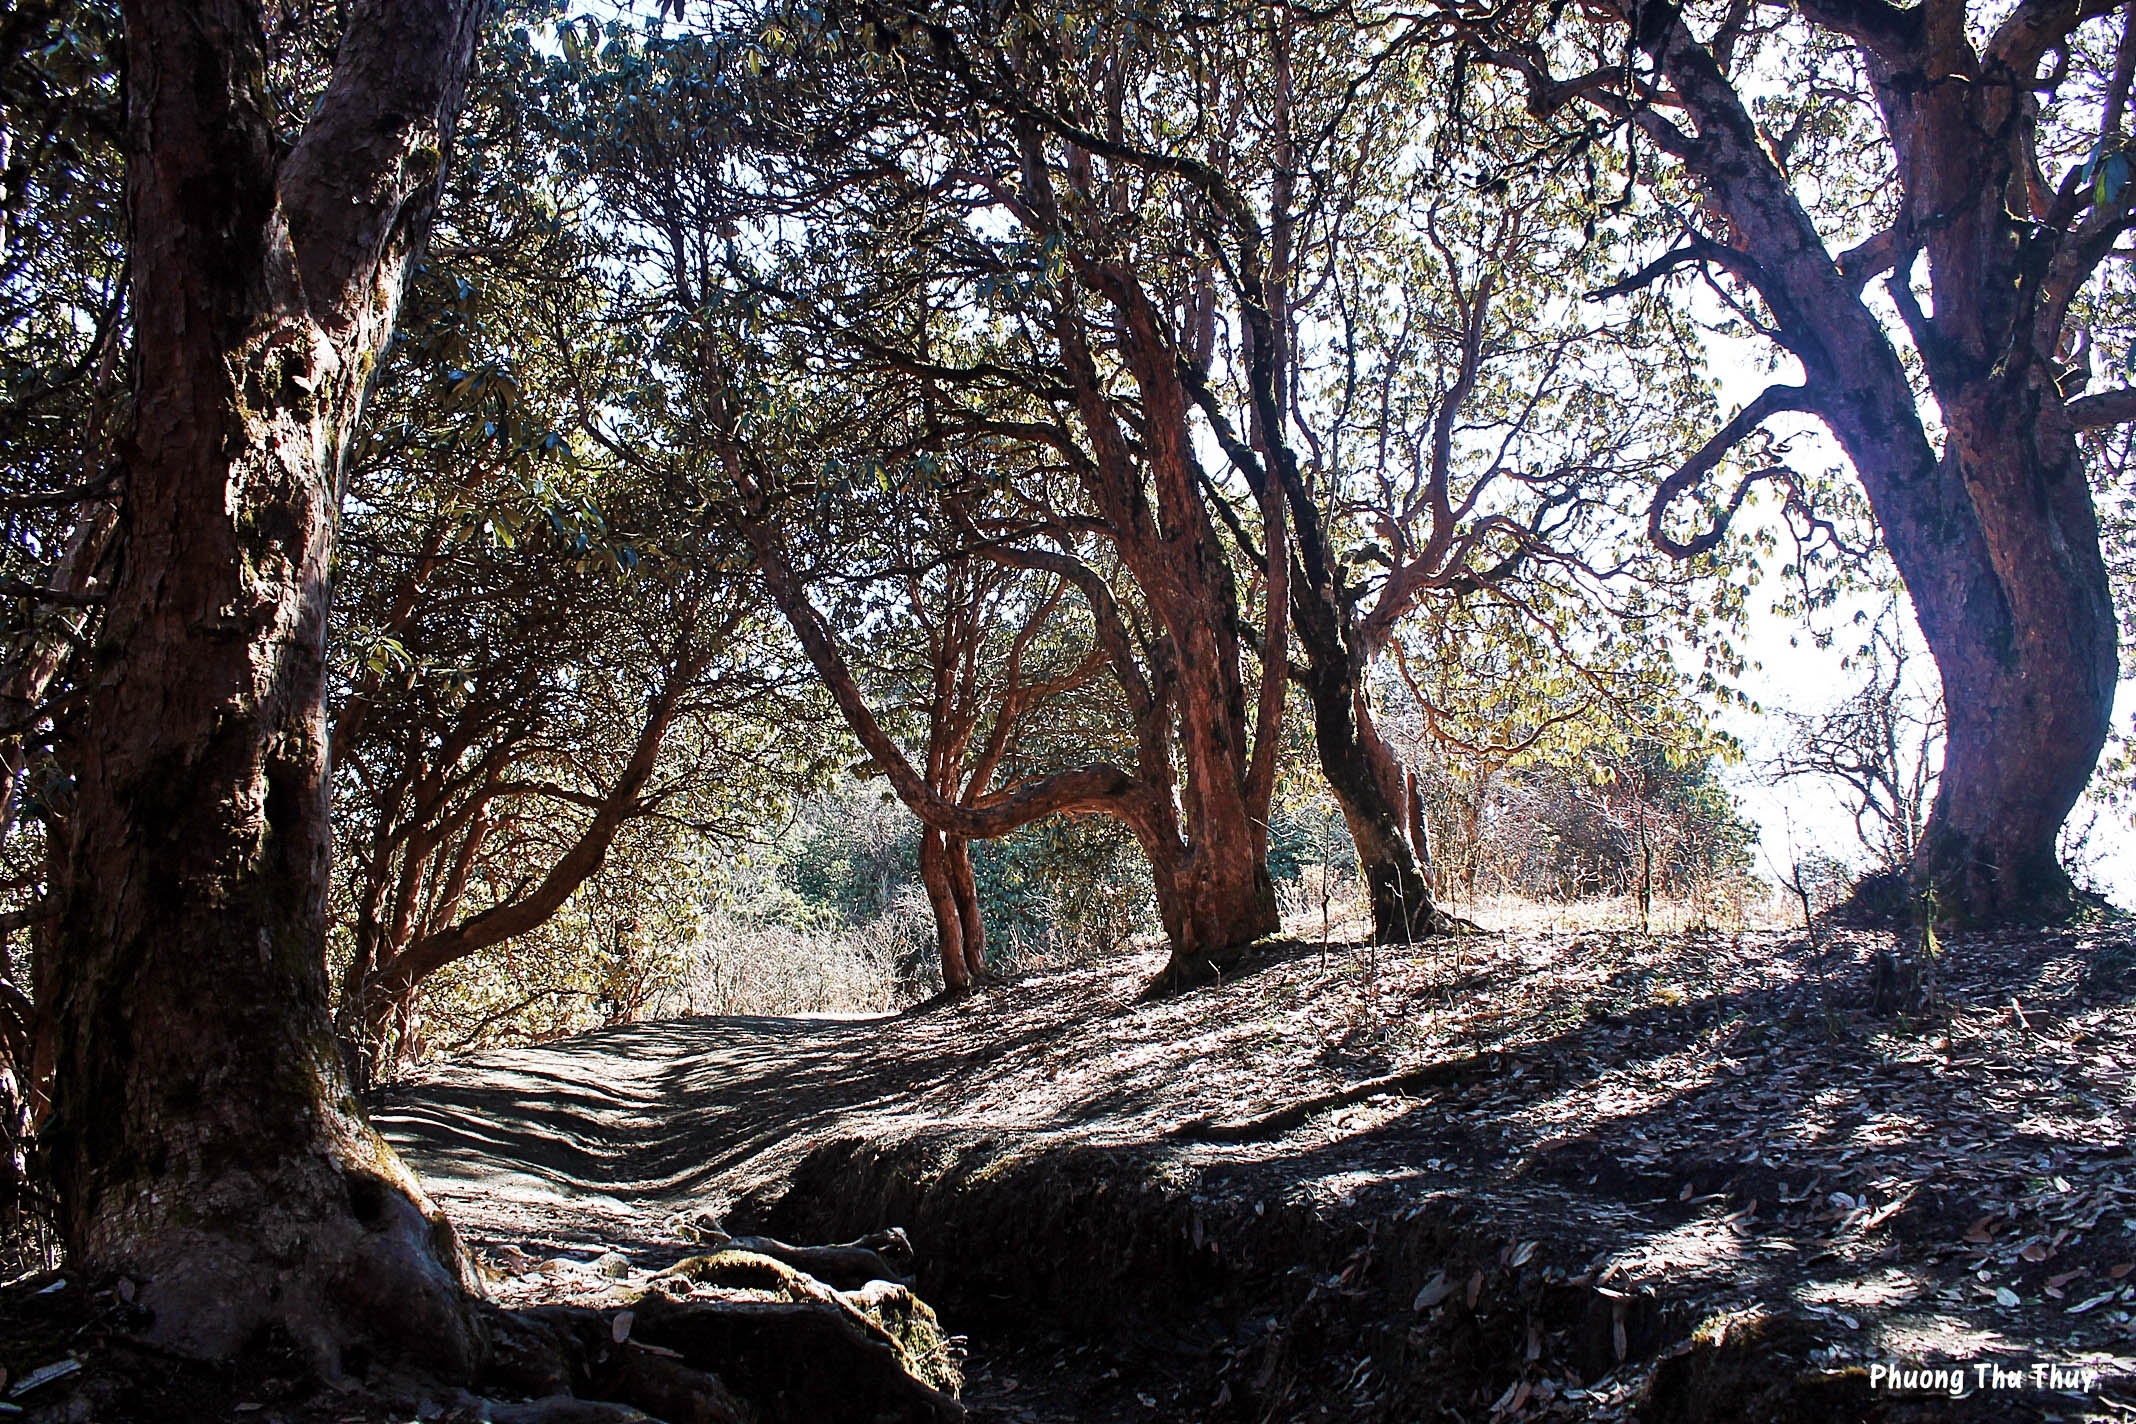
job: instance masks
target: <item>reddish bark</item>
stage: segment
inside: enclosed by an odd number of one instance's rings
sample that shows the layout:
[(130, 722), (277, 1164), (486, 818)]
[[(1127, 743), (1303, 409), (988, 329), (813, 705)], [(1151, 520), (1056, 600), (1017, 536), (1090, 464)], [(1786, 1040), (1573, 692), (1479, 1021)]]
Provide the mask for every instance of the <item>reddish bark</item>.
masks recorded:
[(952, 896), (959, 922), (961, 945), (967, 971), (978, 982), (994, 977), (986, 959), (987, 941), (976, 881), (970, 857), (969, 841), (959, 838), (948, 842), (947, 854)]
[[(999, 769), (1029, 717), (1050, 698), (1083, 686), (1101, 670), (1102, 658), (1094, 655), (1056, 678), (1031, 680), (1025, 664), (1032, 643), (1056, 611), (1067, 585), (1060, 581), (1024, 613), (995, 672), (986, 666), (991, 634), (1006, 612), (1006, 596), (1018, 591), (1006, 567), (960, 558), (949, 562), (933, 595), (923, 578), (908, 578), (908, 596), (925, 641), (932, 679), (924, 762), (926, 783), (939, 796), (966, 806), (980, 806), (992, 794)], [(919, 867), (934, 913), (945, 987), (955, 993), (996, 978), (986, 963), (986, 934), (967, 838), (928, 828), (923, 835)]]
[(923, 827), (919, 855), (919, 869), (935, 920), (937, 947), (946, 991), (956, 995), (995, 978), (985, 960), (985, 932), (968, 853), (968, 842), (962, 837), (949, 837), (932, 827)]
[[(1203, 666), (1204, 676), (1189, 683), (1179, 662), (1169, 661), (1154, 679), (1142, 669), (1104, 582), (1079, 561), (1054, 551), (989, 548), (986, 556), (1010, 566), (1051, 571), (1084, 594), (1099, 628), (1099, 646), (1093, 653), (1120, 686), (1140, 733), (1136, 771), (1101, 762), (990, 790), (1006, 733), (1018, 711), (1014, 698), (997, 713), (997, 734), (956, 796), (914, 764), (878, 722), (835, 639), (795, 572), (777, 530), (759, 513), (742, 521), (766, 584), (858, 741), (901, 799), (941, 841), (943, 879), (928, 883), (949, 980), (949, 917), (956, 919), (957, 955), (970, 975), (983, 932), (967, 936), (965, 920), (977, 925), (976, 890), (957, 899), (970, 871), (950, 876), (969, 839), (998, 837), (1054, 814), (1108, 814), (1131, 827), (1150, 862), (1161, 920), (1174, 949), (1169, 981), (1190, 984), (1220, 973), (1251, 942), (1275, 931), (1279, 920), (1256, 820), (1265, 823), (1266, 805), (1248, 815), (1249, 758), (1244, 753), (1243, 697), (1229, 703), (1235, 719), (1210, 714), (1224, 687), (1221, 671)], [(744, 504), (763, 510), (762, 484), (747, 471), (746, 451), (730, 443), (724, 453)], [(1191, 748), (1197, 734), (1218, 744), (1187, 760), (1187, 788), (1175, 799), (1174, 718)], [(1236, 641), (1229, 645), (1231, 690), (1239, 690)], [(1219, 777), (1209, 796), (1200, 794), (1196, 778)], [(1204, 706), (1199, 717), (1186, 711), (1189, 692)], [(1162, 571), (1154, 548), (1150, 567)]]
[(295, 147), (285, 150), (261, 98), (269, 92), (260, 9), (243, 2), (126, 6), (136, 405), (121, 518), (128, 540), (99, 643), (86, 720), (72, 743), (78, 777), (51, 980), (58, 1049), (48, 1142), (70, 1254), (78, 1269), (134, 1278), (153, 1341), (189, 1355), (223, 1358), (273, 1326), (331, 1372), (384, 1345), (404, 1360), (464, 1372), (478, 1351), (465, 1300), (472, 1283), (449, 1228), (353, 1102), (329, 1030), (323, 947), (329, 847), (324, 689), (328, 578), (344, 451), (357, 428), (367, 378), (393, 328), (403, 276), (427, 225), (484, 9), (476, 0), (373, 0), (353, 6), (331, 84)]

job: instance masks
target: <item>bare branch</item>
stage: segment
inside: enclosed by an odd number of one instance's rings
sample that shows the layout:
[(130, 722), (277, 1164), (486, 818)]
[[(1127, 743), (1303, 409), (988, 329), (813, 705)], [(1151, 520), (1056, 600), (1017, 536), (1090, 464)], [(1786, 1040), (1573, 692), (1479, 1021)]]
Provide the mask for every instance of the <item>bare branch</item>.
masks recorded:
[(2136, 388), (2120, 387), (2083, 396), (2069, 402), (2064, 409), (2078, 430), (2095, 430), (2136, 421)]
[(1673, 558), (1685, 560), (1708, 552), (1720, 543), (1753, 484), (1774, 476), (1776, 472), (1765, 468), (1746, 475), (1708, 529), (1682, 542), (1667, 533), (1664, 526), (1668, 507), (1682, 495), (1698, 487), (1734, 448), (1755, 433), (1769, 417), (1786, 411), (1811, 412), (1817, 408), (1807, 387), (1777, 384), (1764, 390), (1659, 486), (1648, 510), (1648, 531), (1650, 539)]

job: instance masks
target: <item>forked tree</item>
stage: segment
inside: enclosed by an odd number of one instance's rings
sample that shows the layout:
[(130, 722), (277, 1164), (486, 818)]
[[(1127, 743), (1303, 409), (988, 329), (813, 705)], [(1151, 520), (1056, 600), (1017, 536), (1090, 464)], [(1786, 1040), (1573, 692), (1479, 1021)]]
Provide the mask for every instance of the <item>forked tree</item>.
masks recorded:
[[(976, 808), (1013, 785), (1029, 764), (1024, 752), (1030, 723), (1047, 715), (1049, 701), (1086, 685), (1103, 671), (1103, 650), (1094, 648), (1077, 662), (1048, 672), (1033, 645), (1055, 630), (1050, 626), (1068, 588), (1064, 579), (1045, 584), (1004, 565), (951, 553), (938, 568), (913, 569), (904, 578), (917, 645), (913, 669), (927, 678), (916, 720), (924, 721), (923, 777), (937, 796)], [(917, 866), (933, 912), (945, 989), (955, 993), (996, 978), (987, 961), (986, 929), (967, 837), (945, 833), (924, 821)]]
[[(1650, 177), (1691, 183), (1701, 206), (1683, 213), (1675, 243), (1616, 288), (1622, 292), (1692, 273), (1799, 374), (1766, 386), (1657, 489), (1651, 520), (1655, 541), (1683, 556), (1711, 549), (1758, 481), (1794, 477), (1756, 442), (1776, 416), (1808, 416), (1828, 429), (1853, 465), (1941, 674), (1949, 727), (1941, 775), (1911, 871), (1947, 911), (1976, 920), (2059, 912), (2071, 904), (2071, 883), (2057, 860), (2057, 833), (2087, 782), (2107, 734), (2118, 669), (2117, 629), (2079, 432), (2136, 419), (2136, 391), (2089, 391), (2095, 351), (2082, 312), (2131, 224), (2128, 100), (2136, 64), (2136, 27), (2125, 8), (2046, 0), (1990, 8), (1951, 1), (1805, 0), (1798, 7), (1601, 2), (1570, 15), (1537, 7), (1446, 19), (1490, 61), (1524, 76), (1533, 113), (1576, 147), (1627, 129), (1651, 161)], [(1675, 515), (1684, 503), (1704, 527), (1686, 530)]]
[[(1279, 9), (1236, 63), (1243, 104), (1271, 158), (1269, 304), (1280, 352), (1272, 373), (1274, 416), (1226, 447), (1251, 479), (1256, 450), (1270, 450), (1292, 507), (1295, 670), (1312, 706), (1316, 753), (1357, 851), (1379, 941), (1401, 942), (1447, 927), (1429, 894), (1414, 777), (1381, 727), (1376, 692), (1406, 627), (1479, 602), (1529, 631), (1553, 661), (1596, 669), (1612, 664), (1614, 635), (1642, 617), (1696, 643), (1697, 611), (1717, 603), (1708, 567), (1645, 553), (1639, 481), (1657, 477), (1683, 421), (1708, 398), (1680, 360), (1669, 313), (1648, 306), (1605, 317), (1574, 296), (1602, 279), (1599, 256), (1580, 230), (1597, 215), (1591, 195), (1559, 173), (1514, 166), (1476, 173), (1473, 138), (1516, 119), (1504, 92), (1473, 84), (1464, 113), (1440, 105), (1452, 67), (1415, 16), (1303, 16)], [(1251, 294), (1236, 283), (1222, 310), (1251, 311)]]
[(344, 458), (430, 217), (486, 5), (480, 0), (365, 0), (351, 7), (330, 83), (291, 146), (272, 106), (262, 11), (244, 0), (126, 6), (126, 139), (134, 325), (134, 411), (121, 509), (126, 544), (99, 640), (86, 714), (69, 744), (77, 780), (50, 986), (57, 1043), (54, 1110), (46, 1135), (72, 1264), (137, 1280), (154, 1341), (189, 1355), (227, 1356), (273, 1325), (330, 1373), (383, 1346), (401, 1360), (464, 1372), (477, 1353), (463, 1258), (448, 1227), (354, 1103), (331, 1034), (323, 947), (329, 868), (325, 629)]

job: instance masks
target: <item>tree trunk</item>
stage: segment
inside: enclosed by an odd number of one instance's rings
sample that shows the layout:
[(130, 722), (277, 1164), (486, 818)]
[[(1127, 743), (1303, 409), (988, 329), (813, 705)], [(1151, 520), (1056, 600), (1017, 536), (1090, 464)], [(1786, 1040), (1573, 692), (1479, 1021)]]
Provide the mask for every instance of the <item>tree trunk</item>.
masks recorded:
[(388, 1347), (398, 1362), (464, 1373), (479, 1351), (466, 1300), (473, 1283), (450, 1229), (353, 1101), (330, 1030), (323, 948), (329, 865), (325, 626), (342, 451), (353, 436), (367, 379), (391, 332), (404, 270), (427, 222), (484, 6), (473, 0), (377, 0), (354, 7), (331, 85), (298, 145), (286, 155), (260, 99), (269, 89), (259, 8), (224, 3), (126, 6), (129, 186), (136, 321), (135, 417), (123, 511), (129, 539), (100, 640), (85, 723), (71, 742), (79, 776), (52, 970), (57, 1058), (49, 1141), (69, 1255), (83, 1273), (120, 1272), (137, 1282), (150, 1340), (191, 1357), (227, 1358), (269, 1330), (286, 1336), (331, 1376)]
[[(677, 648), (649, 702), (628, 760), (590, 808), (593, 814), (537, 882), (513, 898), (494, 903), (464, 920), (455, 920), (474, 861), (495, 814), (493, 804), (479, 811), (459, 832), (467, 838), (447, 861), (444, 843), (419, 830), (402, 856), (396, 907), (377, 936), (365, 936), (359, 924), (359, 951), (344, 982), (339, 1024), (345, 1060), (372, 1074), (389, 1064), (382, 1055), (388, 1027), (426, 979), (448, 965), (537, 929), (558, 912), (587, 880), (597, 874), (622, 827), (645, 812), (640, 798), (658, 770), (661, 754), (684, 701), (712, 658), (707, 650)], [(426, 875), (440, 875), (448, 863), (453, 866), (423, 925), (415, 912)]]
[(1448, 930), (1403, 828), (1407, 818), (1401, 773), (1363, 702), (1363, 683), (1355, 661), (1325, 614), (1318, 618), (1307, 616), (1316, 610), (1301, 607), (1296, 621), (1310, 658), (1305, 680), (1314, 715), (1315, 739), (1323, 774), (1340, 807), (1357, 854), (1372, 913), (1374, 942), (1384, 944), (1408, 943)]
[[(2075, 438), (2078, 406), (2098, 401), (2085, 423), (2116, 424), (2130, 417), (2103, 396), (2069, 400), (2070, 304), (2125, 229), (2131, 195), (2077, 182), (2034, 195), (2040, 107), (2033, 78), (2049, 54), (2063, 54), (2081, 12), (2038, 10), (1979, 39), (1965, 24), (1856, 25), (1857, 12), (1805, 7), (1806, 16), (1856, 43), (1890, 144), (1900, 208), (1889, 231), (1835, 259), (1717, 58), (1669, 9), (1654, 17), (1631, 6), (1618, 13), (1661, 66), (1698, 133), (1695, 142), (1656, 110), (1634, 119), (1657, 145), (1686, 162), (1728, 224), (1737, 275), (1756, 286), (1775, 315), (1777, 338), (1803, 364), (1803, 386), (1772, 386), (1664, 486), (1650, 530), (1669, 500), (1703, 479), (1726, 451), (1779, 410), (1813, 412), (1829, 426), (1855, 466), (1944, 680), (1948, 723), (1944, 767), (1912, 875), (1945, 913), (1973, 921), (2058, 915), (2073, 903), (2055, 841), (2105, 742), (2118, 669), (2116, 630), (2095, 512)], [(1904, 361), (1862, 298), (1864, 280), (1888, 272), (1884, 286), (1907, 326), (1945, 431), (1937, 452)], [(2119, 149), (2128, 77), (2121, 75), (2098, 152)], [(1923, 310), (1913, 286), (1926, 254), (1933, 310)]]
[(1160, 982), (1173, 989), (1221, 980), (1253, 942), (1280, 931), (1280, 911), (1265, 863), (1248, 855), (1228, 854), (1198, 841), (1191, 850), (1176, 846), (1149, 850), (1161, 922), (1171, 945), (1171, 957)]
[(1424, 798), (1423, 781), (1413, 769), (1407, 773), (1405, 787), (1409, 839), (1418, 869), (1425, 884), (1430, 886), (1433, 853)]
[(949, 857), (944, 832), (923, 825), (918, 855), (920, 873), (932, 910), (945, 991), (954, 994), (969, 990), (973, 981), (964, 950), (963, 922), (951, 873)]
[(1947, 719), (1946, 745), (1938, 789), (1915, 863), (1915, 881), (1934, 888), (1941, 909), (1971, 920), (2024, 919), (2063, 914), (2072, 906), (2072, 885), (2058, 857), (2058, 833), (2085, 787), (2108, 735), (2118, 672), (2118, 634), (2090, 491), (2062, 400), (2034, 380), (1990, 383), (1972, 399), (1947, 400), (1946, 484), (1963, 486), (1978, 517), (1976, 537), (1935, 539), (1914, 520), (1892, 529), (1891, 543), (1942, 678)]
[(965, 968), (973, 982), (981, 983), (998, 980), (986, 963), (987, 940), (974, 872), (971, 864), (968, 839), (950, 836), (946, 846), (949, 877), (961, 933), (960, 945)]

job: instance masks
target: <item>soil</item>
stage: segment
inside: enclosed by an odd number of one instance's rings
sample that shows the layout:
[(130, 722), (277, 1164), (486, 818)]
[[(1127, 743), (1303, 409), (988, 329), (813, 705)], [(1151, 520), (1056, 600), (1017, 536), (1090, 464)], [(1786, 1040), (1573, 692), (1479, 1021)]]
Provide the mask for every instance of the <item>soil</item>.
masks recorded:
[[(1163, 966), (1155, 951), (1026, 978), (975, 997), (881, 1020), (705, 1019), (636, 1024), (451, 1064), (394, 1091), (373, 1114), (486, 1262), (500, 1304), (611, 1303), (722, 1229), (819, 1244), (902, 1226), (918, 1252), (918, 1291), (964, 1341), (967, 1408), (973, 1421), (1589, 1420), (2110, 1419), (2136, 1414), (2136, 1189), (2128, 1137), (2136, 1100), (2136, 932), (2109, 925), (2061, 933), (1952, 937), (1934, 969), (1948, 1012), (1880, 1019), (1869, 1011), (1889, 933), (1467, 936), (1399, 950), (1272, 943), (1232, 981), (1166, 999), (1142, 992)], [(328, 1420), (336, 1403), (313, 1390), (262, 1391), (262, 1365), (172, 1417)], [(61, 1342), (18, 1343), (30, 1281), (0, 1295), (0, 1360), (19, 1375)], [(124, 1303), (75, 1290), (81, 1338), (111, 1340)], [(1882, 1381), (1890, 1366), (1963, 1369), (1962, 1390)]]

